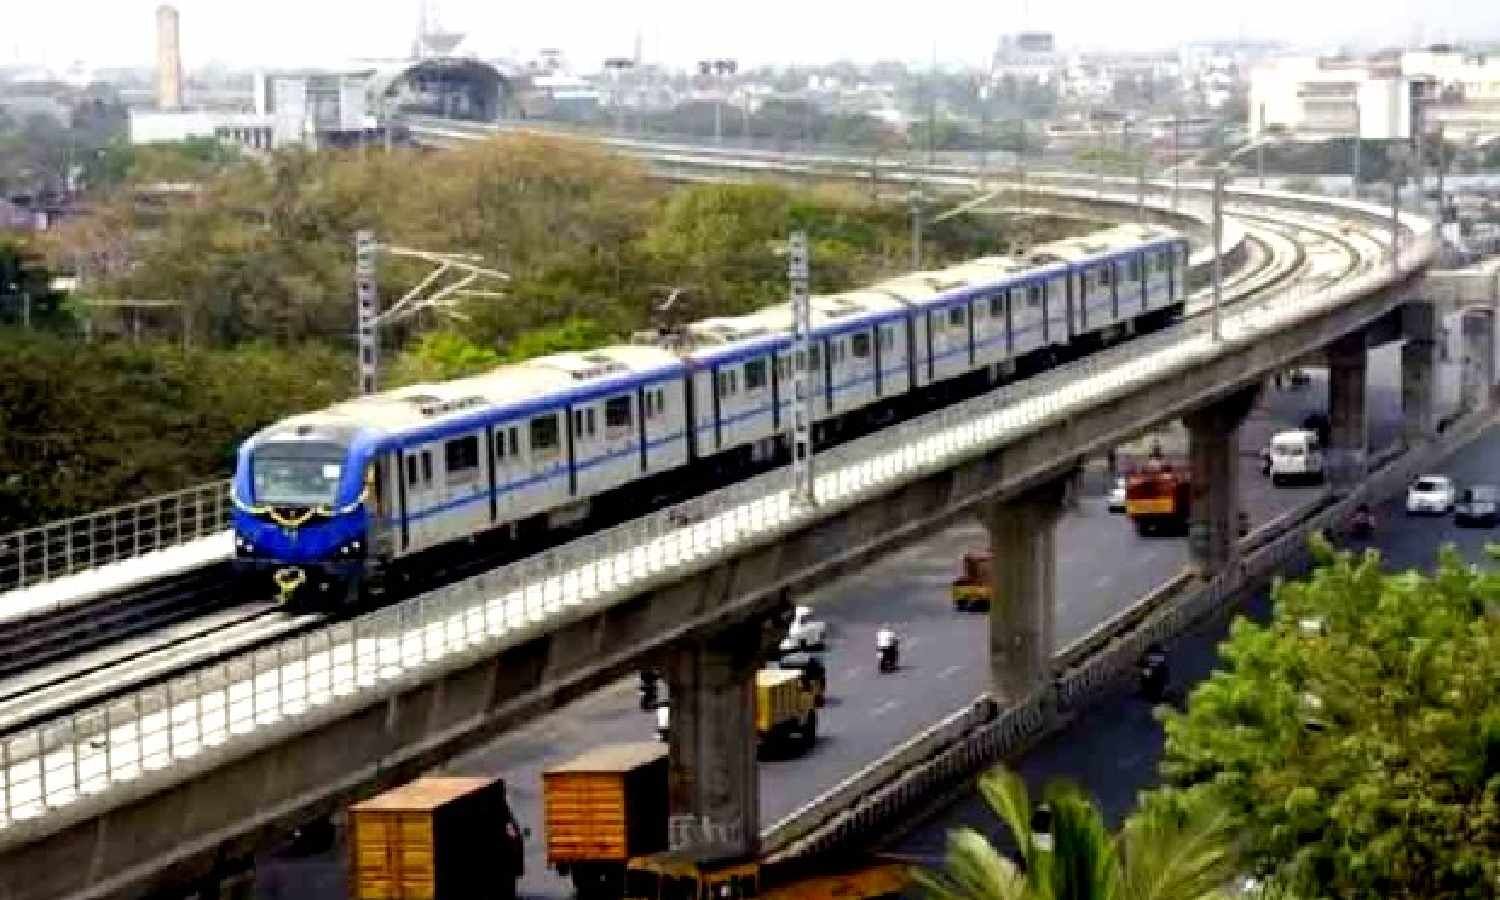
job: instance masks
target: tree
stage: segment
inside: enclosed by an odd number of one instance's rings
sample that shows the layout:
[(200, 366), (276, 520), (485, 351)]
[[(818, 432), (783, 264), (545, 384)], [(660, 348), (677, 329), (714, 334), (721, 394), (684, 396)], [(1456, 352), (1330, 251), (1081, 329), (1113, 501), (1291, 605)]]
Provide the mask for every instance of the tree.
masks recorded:
[(1273, 619), (1263, 626), (1237, 620), (1220, 651), (1227, 666), (1193, 691), (1186, 713), (1166, 712), (1166, 754), (1161, 771), (1169, 783), (1148, 801), (1180, 808), (1223, 810), (1243, 839), (1250, 864), (1296, 895), (1312, 897), (1493, 897), (1500, 877), (1500, 620), (1496, 616), (1500, 576), (1468, 568), (1451, 548), (1444, 550), (1434, 575), (1384, 573), (1373, 550), (1358, 557), (1316, 543), (1321, 566), (1309, 580), (1278, 585)]
[(1025, 784), (1017, 774), (999, 767), (980, 778), (979, 788), (986, 802), (1004, 823), (1022, 863), (1018, 865), (977, 832), (966, 828), (950, 832), (947, 864), (942, 872), (917, 872), (917, 880), (935, 900), (1200, 900), (1216, 897), (1237, 869), (1221, 816), (1196, 812), (1186, 815), (1162, 805), (1145, 808), (1132, 817), (1115, 837), (1110, 837), (1098, 806), (1070, 783), (1053, 783), (1044, 790), (1043, 803), (1051, 813), (1050, 844), (1032, 828), (1033, 807)]

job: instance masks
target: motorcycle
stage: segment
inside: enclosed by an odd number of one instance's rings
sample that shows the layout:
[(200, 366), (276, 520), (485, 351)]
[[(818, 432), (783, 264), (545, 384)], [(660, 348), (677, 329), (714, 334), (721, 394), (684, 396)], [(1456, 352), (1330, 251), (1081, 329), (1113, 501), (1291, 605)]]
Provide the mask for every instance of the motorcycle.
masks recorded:
[(894, 642), (884, 647), (878, 648), (878, 668), (881, 673), (895, 672), (899, 664), (899, 644)]
[(1142, 657), (1137, 666), (1141, 693), (1148, 700), (1158, 702), (1164, 698), (1170, 681), (1170, 673), (1165, 652), (1159, 647), (1153, 645)]
[(1375, 524), (1373, 513), (1368, 507), (1362, 505), (1352, 514), (1349, 525), (1349, 533), (1354, 539), (1366, 540), (1373, 536)]

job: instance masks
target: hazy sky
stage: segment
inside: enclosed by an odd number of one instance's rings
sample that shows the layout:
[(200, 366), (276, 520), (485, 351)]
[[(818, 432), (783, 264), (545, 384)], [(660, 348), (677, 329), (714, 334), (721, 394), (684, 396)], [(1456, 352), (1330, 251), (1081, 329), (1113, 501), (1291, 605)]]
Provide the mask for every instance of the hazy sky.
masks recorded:
[[(979, 63), (999, 34), (1028, 26), (1051, 29), (1066, 46), (1158, 47), (1196, 38), (1233, 37), (1273, 38), (1309, 45), (1500, 39), (1500, 0), (1138, 0), (932, 0), (878, 3), (867, 0), (743, 0), (733, 3), (704, 0), (522, 0), (443, 0), (438, 4), (442, 25), (471, 35), (464, 46), (482, 55), (531, 57), (539, 47), (560, 47), (577, 69), (592, 70), (605, 55), (628, 55), (639, 32), (647, 60), (681, 64), (703, 56), (735, 56), (747, 64), (796, 61), (823, 62), (840, 58), (926, 60), (936, 42), (941, 61)], [(337, 64), (355, 58), (405, 54), (418, 18), (418, 0), (179, 0), (184, 61), (191, 68), (214, 60), (237, 65)], [(0, 62), (29, 61), (60, 67), (80, 59), (94, 65), (148, 64), (152, 61), (155, 0), (7, 0), (0, 36)]]

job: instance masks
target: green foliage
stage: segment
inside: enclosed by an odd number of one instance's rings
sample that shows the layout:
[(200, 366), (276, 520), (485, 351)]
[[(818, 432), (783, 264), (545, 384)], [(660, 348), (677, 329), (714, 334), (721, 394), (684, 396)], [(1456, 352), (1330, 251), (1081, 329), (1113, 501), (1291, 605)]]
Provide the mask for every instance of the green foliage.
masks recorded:
[(459, 334), (445, 330), (428, 333), (417, 340), (399, 355), (383, 379), (387, 385), (401, 385), (422, 382), (436, 382), (474, 375), (495, 367), (502, 362), (500, 355), (492, 350), (474, 344)]
[(293, 412), (323, 406), (347, 393), (353, 382), (353, 365), (346, 355), (313, 346), (280, 349), (252, 344), (231, 351), (187, 350), (165, 346), (83, 345), (50, 336), (0, 332), (0, 532), (179, 488), (229, 474), (236, 445), (257, 428)]
[(1187, 713), (1165, 712), (1167, 740), (1163, 772), (1170, 785), (1149, 798), (1149, 805), (1224, 811), (1243, 840), (1250, 861), (1296, 895), (1311, 897), (1492, 897), (1500, 874), (1500, 626), (1495, 616), (1500, 575), (1470, 570), (1451, 548), (1444, 551), (1435, 575), (1384, 573), (1374, 552), (1358, 557), (1319, 547), (1324, 563), (1309, 580), (1278, 585), (1273, 620), (1264, 626), (1238, 620), (1221, 650), (1228, 670), (1216, 672), (1192, 693)]
[(976, 831), (964, 827), (950, 832), (946, 867), (940, 872), (917, 872), (917, 881), (934, 900), (1203, 900), (1217, 897), (1237, 868), (1222, 816), (1195, 813), (1187, 817), (1163, 806), (1150, 806), (1131, 818), (1115, 837), (1109, 836), (1100, 808), (1074, 785), (1061, 782), (1048, 785), (1041, 800), (1053, 813), (1049, 846), (1032, 829), (1032, 801), (1024, 782), (1014, 773), (1000, 767), (980, 777), (980, 793), (1006, 827), (1023, 865), (1019, 867)]
[(517, 362), (534, 357), (571, 350), (585, 350), (601, 346), (609, 342), (612, 336), (599, 321), (583, 317), (571, 317), (563, 322), (530, 330), (519, 334), (507, 349), (505, 361)]

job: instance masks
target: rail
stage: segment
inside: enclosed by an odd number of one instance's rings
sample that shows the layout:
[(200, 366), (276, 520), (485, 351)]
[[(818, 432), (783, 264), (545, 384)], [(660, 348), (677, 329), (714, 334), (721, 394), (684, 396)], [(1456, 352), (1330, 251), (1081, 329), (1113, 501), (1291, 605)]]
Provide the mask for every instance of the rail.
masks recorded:
[(5, 615), (4, 594), (98, 567), (173, 547), (227, 530), (230, 520), (229, 481), (217, 481), (0, 536), (0, 615)]
[(1212, 339), (1207, 321), (1197, 318), (843, 445), (819, 456), (815, 507), (794, 506), (783, 470), (762, 475), (415, 598), (280, 642), (0, 739), (0, 846), (21, 839), (56, 810), (130, 786), (137, 791), (173, 781), (271, 739), (283, 729), (314, 726), (388, 695), (409, 681), (452, 669), (549, 631), (560, 621), (588, 614), (661, 583), (679, 580), (726, 558), (1022, 437), (1230, 352), (1239, 352), (1268, 332), (1285, 330), (1388, 283), (1394, 268), (1404, 273), (1426, 264), (1433, 253), (1430, 235), (1406, 245), (1395, 267), (1379, 265), (1335, 287), (1305, 285), (1224, 312), (1220, 342)]

